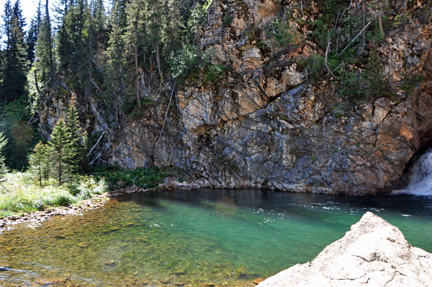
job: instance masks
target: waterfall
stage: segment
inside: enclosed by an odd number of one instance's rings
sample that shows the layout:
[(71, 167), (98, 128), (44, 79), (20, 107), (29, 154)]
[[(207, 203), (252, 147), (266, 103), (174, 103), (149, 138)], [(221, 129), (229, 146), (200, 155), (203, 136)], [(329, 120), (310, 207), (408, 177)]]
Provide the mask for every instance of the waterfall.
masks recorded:
[(417, 195), (428, 196), (432, 196), (432, 149), (426, 153), (420, 157), (420, 158), (413, 168), (409, 179), (409, 183), (408, 187), (404, 190), (397, 192), (407, 193)]

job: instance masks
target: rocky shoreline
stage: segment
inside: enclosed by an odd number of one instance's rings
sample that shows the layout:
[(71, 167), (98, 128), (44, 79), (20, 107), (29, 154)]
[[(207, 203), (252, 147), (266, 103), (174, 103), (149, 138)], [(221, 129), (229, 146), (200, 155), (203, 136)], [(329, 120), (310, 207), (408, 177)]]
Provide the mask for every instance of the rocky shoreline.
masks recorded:
[(85, 200), (73, 205), (67, 206), (49, 208), (43, 211), (28, 212), (27, 214), (21, 215), (16, 215), (0, 218), (0, 233), (12, 229), (14, 225), (21, 224), (27, 224), (27, 227), (35, 227), (39, 224), (53, 217), (60, 216), (72, 216), (82, 215), (83, 212), (93, 210), (104, 206), (106, 202), (113, 198), (126, 194), (151, 191), (154, 190), (176, 190), (180, 189), (189, 190), (197, 189), (201, 187), (196, 184), (187, 182), (180, 182), (177, 178), (168, 177), (156, 188), (144, 189), (134, 185), (121, 189), (110, 192), (106, 192), (89, 199)]

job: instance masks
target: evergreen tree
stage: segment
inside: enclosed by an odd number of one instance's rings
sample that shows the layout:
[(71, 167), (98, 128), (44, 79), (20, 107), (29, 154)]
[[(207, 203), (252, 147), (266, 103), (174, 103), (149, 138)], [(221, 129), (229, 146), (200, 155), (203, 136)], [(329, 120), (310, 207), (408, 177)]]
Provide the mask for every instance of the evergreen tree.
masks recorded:
[(39, 181), (40, 185), (41, 188), (42, 186), (42, 180), (44, 176), (44, 172), (45, 168), (44, 165), (46, 164), (46, 160), (45, 158), (47, 157), (46, 146), (41, 142), (40, 142), (33, 148), (33, 153), (30, 157), (30, 164), (32, 168), (35, 172)]
[(30, 63), (33, 63), (35, 59), (35, 49), (39, 34), (39, 30), (42, 24), (42, 10), (41, 1), (39, 0), (39, 1), (35, 16), (31, 19), (30, 27), (27, 38), (26, 43), (27, 41), (27, 49), (28, 59)]
[(67, 119), (66, 123), (67, 131), (69, 134), (70, 147), (70, 151), (74, 156), (69, 159), (68, 162), (72, 172), (76, 171), (77, 165), (80, 160), (82, 152), (83, 154), (82, 146), (80, 142), (80, 130), (81, 130), (78, 119), (78, 113), (76, 109), (72, 103), (69, 107), (67, 114)]
[(25, 20), (22, 14), (19, 0), (17, 0), (12, 8), (9, 0), (5, 4), (4, 18), (4, 35), (6, 36), (5, 43), (3, 75), (2, 89), (3, 99), (7, 102), (13, 101), (24, 95), (26, 91), (25, 87), (27, 79), (28, 62), (27, 59), (27, 48), (24, 39), (24, 32), (23, 28), (25, 25)]
[(55, 173), (60, 185), (63, 181), (62, 180), (67, 173), (73, 168), (70, 163), (71, 159), (73, 159), (76, 155), (74, 153), (72, 143), (70, 139), (70, 134), (66, 125), (62, 118), (60, 119), (57, 124), (54, 128), (51, 136), (51, 140), (49, 143), (50, 152), (56, 171)]
[(140, 37), (142, 28), (144, 23), (144, 18), (143, 14), (144, 10), (144, 0), (133, 0), (126, 6), (127, 20), (127, 25), (123, 36), (126, 50), (126, 65), (129, 78), (134, 79), (130, 81), (130, 90), (135, 92), (136, 97), (138, 106), (141, 108), (140, 96), (139, 71), (139, 52), (140, 48), (139, 46), (141, 41)]
[(36, 47), (35, 56), (36, 56), (35, 60), (35, 64), (38, 74), (38, 76), (45, 85), (49, 83), (51, 79), (51, 72), (52, 68), (51, 65), (49, 52), (51, 39), (50, 28), (45, 17), (40, 28), (37, 42)]
[(103, 95), (109, 105), (113, 106), (115, 111), (115, 116), (116, 122), (119, 122), (120, 104), (120, 99), (124, 93), (123, 89), (124, 85), (123, 60), (124, 54), (123, 30), (121, 27), (121, 19), (120, 12), (118, 8), (119, 2), (115, 1), (115, 6), (112, 11), (110, 22), (112, 27), (109, 37), (108, 47), (106, 53), (108, 60), (104, 67), (104, 82), (103, 87), (104, 93)]
[(7, 139), (1, 131), (0, 133), (0, 177), (7, 173), (8, 170), (5, 164), (5, 158), (3, 155), (3, 150), (6, 145), (8, 141)]
[(52, 153), (52, 149), (49, 145), (45, 145), (45, 156), (43, 157), (42, 172), (42, 176), (45, 180), (46, 183), (49, 183), (50, 177), (53, 170), (52, 165), (53, 154)]
[(50, 1), (46, 0), (45, 5), (45, 15), (42, 21), (42, 23), (39, 29), (39, 33), (36, 48), (36, 55), (35, 64), (37, 72), (37, 75), (46, 86), (50, 83), (53, 84), (55, 77), (56, 66), (55, 68), (52, 50), (53, 49), (52, 45), (51, 22), (49, 11), (49, 2)]

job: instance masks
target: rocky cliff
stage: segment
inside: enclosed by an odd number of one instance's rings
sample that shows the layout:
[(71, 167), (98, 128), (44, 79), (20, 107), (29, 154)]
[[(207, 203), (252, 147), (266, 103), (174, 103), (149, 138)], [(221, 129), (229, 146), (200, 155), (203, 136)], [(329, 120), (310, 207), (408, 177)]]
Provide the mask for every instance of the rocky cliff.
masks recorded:
[[(392, 97), (377, 97), (351, 105), (341, 96), (332, 74), (313, 80), (310, 70), (304, 64), (316, 55), (323, 57), (327, 52), (305, 37), (296, 35), (290, 50), (265, 44), (269, 34), (266, 29), (284, 12), (299, 6), (299, 1), (261, 1), (215, 0), (210, 6), (208, 20), (201, 37), (201, 48), (213, 55), (213, 65), (230, 69), (216, 83), (206, 82), (202, 74), (187, 79), (174, 95), (173, 104), (169, 105), (170, 93), (148, 93), (149, 103), (140, 117), (124, 121), (121, 125), (113, 124), (113, 116), (94, 99), (81, 103), (80, 113), (83, 127), (97, 136), (106, 131), (94, 162), (114, 164), (129, 169), (154, 165), (181, 167), (201, 186), (226, 188), (268, 188), (298, 192), (343, 193), (365, 195), (388, 191), (401, 177), (410, 160), (418, 150), (429, 145), (432, 138), (432, 48), (432, 25), (409, 20), (408, 24), (387, 33), (376, 49), (383, 68), (381, 74), (385, 76), (392, 90)], [(58, 118), (64, 116), (64, 105), (74, 95), (66, 92), (65, 96), (39, 102), (40, 131), (47, 136)], [(298, 11), (293, 25), (307, 34), (308, 27), (302, 28), (302, 21), (313, 21), (317, 16), (313, 3), (308, 13)], [(422, 81), (409, 90), (400, 88), (407, 75), (422, 75)]]
[(271, 277), (259, 284), (258, 287), (297, 286), (407, 286), (430, 286), (432, 282), (432, 276), (430, 270), (432, 266), (432, 254), (412, 246), (408, 243), (399, 229), (374, 214), (367, 212), (360, 221), (351, 227), (344, 237), (328, 246), (312, 261), (302, 265), (298, 264)]

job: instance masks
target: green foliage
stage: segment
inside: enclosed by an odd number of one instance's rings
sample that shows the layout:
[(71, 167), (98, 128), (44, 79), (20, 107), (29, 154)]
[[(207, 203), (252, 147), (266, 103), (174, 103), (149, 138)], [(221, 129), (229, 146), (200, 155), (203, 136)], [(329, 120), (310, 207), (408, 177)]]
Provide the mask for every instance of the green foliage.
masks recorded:
[(39, 184), (41, 188), (42, 186), (42, 180), (44, 177), (44, 172), (46, 169), (45, 165), (47, 164), (46, 158), (47, 156), (47, 147), (41, 142), (39, 142), (35, 147), (33, 151), (35, 152), (30, 156), (30, 164), (36, 176), (39, 180)]
[(166, 168), (152, 167), (147, 169), (143, 168), (137, 168), (133, 170), (117, 170), (109, 166), (106, 170), (100, 173), (94, 174), (94, 177), (99, 180), (104, 179), (108, 183), (110, 190), (113, 190), (124, 187), (134, 185), (138, 186), (142, 188), (152, 188), (156, 187), (169, 175)]
[(403, 83), (402, 90), (403, 90), (408, 93), (412, 92), (417, 86), (420, 82), (424, 81), (426, 77), (423, 75), (419, 74), (415, 75), (411, 74), (405, 78), (402, 83)]
[(57, 124), (54, 128), (51, 136), (51, 140), (49, 143), (49, 156), (51, 157), (56, 170), (56, 174), (59, 184), (61, 184), (65, 175), (69, 173), (73, 168), (73, 164), (71, 164), (71, 160), (76, 156), (72, 143), (70, 139), (70, 134), (66, 125), (64, 121), (60, 119)]
[(340, 84), (338, 89), (340, 97), (348, 100), (354, 104), (370, 101), (380, 97), (386, 97), (393, 100), (394, 94), (387, 80), (383, 75), (383, 67), (376, 50), (372, 50), (368, 63), (363, 71), (358, 70), (353, 67), (344, 73), (340, 73), (338, 80)]
[(233, 20), (233, 18), (228, 14), (224, 16), (223, 20), (223, 24), (226, 26), (230, 26), (232, 24)]
[(30, 111), (27, 102), (27, 97), (24, 96), (19, 99), (8, 104), (0, 105), (0, 130), (8, 140), (8, 142), (3, 151), (3, 155), (5, 159), (6, 166), (10, 169), (25, 170), (28, 166), (28, 155), (32, 150), (36, 143), (40, 141), (40, 136), (37, 130), (37, 124), (29, 125), (28, 122), (31, 117)]
[(361, 100), (364, 94), (364, 85), (362, 77), (360, 73), (356, 71), (352, 70), (344, 73), (339, 76), (338, 79), (340, 81), (340, 85), (338, 91), (340, 97), (354, 102)]
[(4, 48), (1, 54), (2, 58), (1, 68), (2, 72), (1, 91), (2, 96), (0, 100), (2, 102), (10, 103), (18, 99), (26, 94), (27, 73), (29, 65), (27, 50), (27, 45), (24, 38), (25, 32), (23, 29), (25, 25), (25, 19), (23, 16), (19, 1), (16, 1), (14, 7), (12, 7), (10, 1), (5, 2), (5, 8), (2, 17), (3, 17), (4, 29), (3, 34), (5, 37)]
[(232, 68), (222, 65), (209, 65), (206, 70), (203, 76), (204, 78), (204, 83), (214, 85), (221, 80), (226, 76), (226, 72), (230, 70)]
[(182, 47), (182, 48), (172, 53), (169, 61), (171, 70), (171, 74), (173, 78), (179, 79), (181, 81), (185, 79), (195, 70), (199, 67), (201, 58), (200, 60), (197, 49), (195, 45), (186, 43)]
[(30, 172), (20, 173), (20, 171), (6, 174), (7, 181), (3, 183), (10, 192), (4, 192), (0, 191), (0, 217), (40, 210), (52, 207), (69, 205), (94, 196), (95, 194), (99, 194), (107, 190), (107, 185), (103, 179), (97, 180), (91, 176), (75, 176), (67, 184), (59, 186), (52, 180), (46, 183), (46, 186), (40, 187), (38, 179), (34, 177), (34, 173)]
[(324, 57), (320, 55), (316, 54), (313, 54), (306, 59), (306, 71), (307, 69), (309, 79), (314, 81), (319, 79), (321, 76), (323, 70), (324, 64)]
[(67, 114), (66, 128), (69, 135), (70, 145), (71, 150), (70, 151), (72, 156), (68, 159), (68, 163), (71, 168), (71, 172), (75, 172), (80, 167), (81, 171), (85, 170), (86, 163), (85, 156), (85, 152), (87, 147), (85, 146), (86, 142), (86, 136), (82, 137), (81, 128), (79, 124), (78, 112), (74, 106), (74, 104), (71, 104), (68, 109)]
[(292, 48), (297, 46), (296, 37), (298, 37), (298, 33), (296, 28), (292, 27), (289, 23), (281, 21), (278, 19), (271, 24), (272, 29), (268, 30), (267, 33), (268, 36), (271, 41), (267, 41), (268, 45), (273, 46), (284, 49), (288, 48)]

